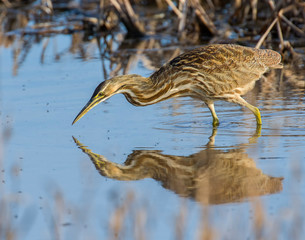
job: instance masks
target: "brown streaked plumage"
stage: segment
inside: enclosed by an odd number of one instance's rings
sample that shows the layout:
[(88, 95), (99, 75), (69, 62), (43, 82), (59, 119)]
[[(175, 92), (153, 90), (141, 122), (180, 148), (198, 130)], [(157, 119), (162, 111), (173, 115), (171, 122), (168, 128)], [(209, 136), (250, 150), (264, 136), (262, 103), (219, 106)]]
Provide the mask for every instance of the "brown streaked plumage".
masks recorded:
[(118, 76), (105, 81), (98, 85), (88, 103), (81, 111), (74, 120), (73, 124), (100, 102), (104, 101), (115, 94), (122, 93), (130, 103), (136, 106), (144, 106), (156, 103), (172, 97), (191, 97), (202, 100), (207, 105), (211, 112), (213, 119), (213, 126), (217, 126), (219, 123), (214, 107), (214, 101), (218, 100), (222, 100), (239, 104), (246, 107), (253, 112), (256, 118), (257, 124), (261, 125), (261, 118), (259, 110), (245, 101), (241, 96), (251, 90), (254, 86), (256, 81), (270, 68), (282, 68), (281, 59), (281, 55), (275, 51), (267, 49), (263, 50), (236, 45), (216, 44), (195, 49), (185, 53), (173, 59), (147, 78), (135, 74)]

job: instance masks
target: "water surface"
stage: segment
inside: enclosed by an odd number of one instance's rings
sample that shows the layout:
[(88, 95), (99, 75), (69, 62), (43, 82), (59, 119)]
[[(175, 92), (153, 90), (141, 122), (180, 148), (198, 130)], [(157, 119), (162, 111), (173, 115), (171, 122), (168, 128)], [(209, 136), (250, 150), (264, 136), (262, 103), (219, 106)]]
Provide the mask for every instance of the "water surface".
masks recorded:
[[(283, 70), (274, 70), (268, 73), (244, 99), (260, 108), (263, 124), (259, 135), (254, 116), (245, 108), (226, 102), (216, 102), (215, 107), (221, 123), (217, 130), (213, 132), (209, 110), (201, 102), (186, 98), (171, 99), (148, 107), (137, 107), (130, 105), (122, 95), (117, 95), (96, 107), (71, 127), (72, 120), (88, 100), (98, 83), (115, 74), (134, 73), (149, 76), (153, 70), (177, 54), (182, 47), (169, 45), (169, 39), (147, 39), (127, 48), (122, 47), (119, 41), (115, 43), (113, 55), (101, 57), (95, 39), (78, 45), (74, 42), (82, 36), (66, 36), (60, 35), (29, 44), (27, 50), (15, 40), (11, 46), (1, 48), (1, 120), (3, 157), (1, 164), (1, 201), (6, 204), (7, 213), (5, 217), (15, 230), (19, 239), (51, 239), (58, 237), (62, 239), (93, 239), (112, 235), (120, 218), (123, 223), (119, 232), (127, 239), (139, 238), (142, 234), (150, 239), (175, 239), (181, 235), (187, 239), (192, 239), (210, 231), (216, 239), (224, 239), (229, 236), (239, 239), (255, 239), (260, 230), (254, 227), (258, 218), (256, 213), (261, 213), (265, 236), (277, 236), (284, 239), (294, 231), (297, 239), (304, 235), (304, 218), (299, 210), (304, 208), (305, 181), (304, 177), (305, 135), (304, 71), (296, 71), (287, 65)], [(100, 161), (105, 160), (99, 165), (89, 160), (93, 155)], [(89, 151), (89, 156), (80, 150), (75, 141)], [(295, 224), (301, 225), (296, 231)]]

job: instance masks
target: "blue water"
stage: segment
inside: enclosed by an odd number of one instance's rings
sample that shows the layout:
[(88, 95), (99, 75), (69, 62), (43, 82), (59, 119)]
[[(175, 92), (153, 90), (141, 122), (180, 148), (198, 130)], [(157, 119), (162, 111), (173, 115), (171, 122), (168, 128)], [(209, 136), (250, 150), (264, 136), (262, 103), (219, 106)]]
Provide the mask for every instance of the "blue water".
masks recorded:
[[(136, 150), (160, 150), (164, 155), (188, 156), (206, 149), (212, 132), (211, 117), (208, 109), (200, 102), (188, 98), (171, 99), (161, 103), (145, 107), (137, 107), (130, 105), (122, 95), (116, 95), (92, 110), (73, 126), (70, 125), (77, 114), (89, 99), (98, 83), (105, 79), (98, 50), (94, 41), (85, 44), (84, 48), (88, 54), (85, 60), (77, 49), (70, 52), (71, 36), (59, 36), (51, 37), (42, 62), (40, 62), (43, 42), (33, 43), (25, 59), (14, 74), (13, 50), (16, 45), (1, 49), (1, 89), (1, 131), (6, 137), (1, 138), (2, 148), (0, 199), (9, 213), (5, 216), (16, 230), (17, 239), (55, 239), (57, 234), (63, 239), (100, 239), (111, 235), (110, 223), (116, 208), (124, 203), (128, 194), (133, 194), (133, 199), (127, 209), (123, 230), (125, 239), (134, 239), (134, 218), (139, 217), (147, 239), (176, 239), (176, 222), (181, 210), (185, 209), (186, 213), (183, 234), (186, 239), (193, 239), (200, 236), (202, 209), (208, 210), (210, 226), (216, 239), (250, 239), (255, 239), (253, 232), (254, 213), (257, 209), (251, 198), (235, 202), (208, 206), (189, 198), (180, 197), (172, 191), (162, 187), (161, 183), (149, 178), (137, 181), (118, 181), (101, 176), (89, 159), (74, 143), (72, 135), (95, 153), (100, 154), (115, 163), (123, 164), (129, 154)], [(215, 107), (221, 123), (216, 134), (214, 147), (224, 153), (242, 147), (253, 164), (266, 175), (276, 177), (283, 177), (283, 189), (276, 193), (253, 198), (263, 205), (266, 222), (270, 225), (265, 229), (276, 229), (274, 234), (282, 239), (289, 235), (300, 212), (304, 208), (305, 180), (304, 176), (305, 168), (305, 105), (304, 89), (286, 83), (291, 76), (285, 75), (288, 67), (283, 70), (283, 80), (279, 69), (269, 79), (274, 89), (267, 89), (268, 84), (262, 81), (258, 82), (255, 89), (245, 97), (250, 103), (260, 107), (263, 123), (260, 137), (250, 143), (256, 127), (255, 118), (248, 110), (226, 102), (217, 102)], [(144, 67), (143, 60), (151, 54), (152, 50), (140, 52), (134, 51), (127, 52), (134, 58), (130, 61), (131, 67), (124, 73), (135, 73), (148, 77), (153, 70)], [(116, 67), (106, 58), (104, 63), (108, 73)], [(303, 221), (300, 236), (304, 233), (304, 216)], [(271, 230), (266, 232), (267, 236), (273, 236)], [(59, 54), (59, 60), (55, 53)], [(161, 62), (168, 60), (163, 58)]]

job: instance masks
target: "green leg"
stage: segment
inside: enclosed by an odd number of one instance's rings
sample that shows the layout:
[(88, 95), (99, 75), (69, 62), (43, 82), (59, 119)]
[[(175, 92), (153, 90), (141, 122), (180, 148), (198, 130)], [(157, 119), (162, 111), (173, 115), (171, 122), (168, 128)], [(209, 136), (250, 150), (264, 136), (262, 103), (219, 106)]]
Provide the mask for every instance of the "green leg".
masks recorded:
[(258, 125), (262, 125), (261, 115), (259, 110), (258, 108), (251, 105), (252, 104), (247, 103), (245, 106), (250, 110), (252, 111), (256, 118), (257, 124)]
[(214, 104), (213, 102), (208, 102), (210, 103), (206, 103), (206, 104), (210, 111), (212, 115), (213, 119), (213, 127), (217, 127), (219, 124), (219, 120), (215, 111)]
[(261, 115), (259, 110), (256, 106), (255, 108), (255, 112), (253, 112), (256, 117), (257, 125), (262, 125)]
[(241, 105), (246, 107), (255, 115), (257, 123), (257, 125), (262, 125), (261, 115), (259, 109), (257, 107), (253, 106), (244, 100), (243, 98), (239, 96), (240, 97), (236, 99), (235, 98), (233, 102), (235, 102)]

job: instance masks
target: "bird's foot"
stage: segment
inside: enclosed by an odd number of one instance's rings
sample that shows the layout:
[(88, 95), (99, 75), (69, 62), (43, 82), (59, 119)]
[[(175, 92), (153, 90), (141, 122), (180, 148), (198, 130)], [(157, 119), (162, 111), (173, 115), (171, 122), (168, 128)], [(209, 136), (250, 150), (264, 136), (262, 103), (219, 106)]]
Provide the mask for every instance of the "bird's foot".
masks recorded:
[(213, 118), (213, 123), (212, 124), (214, 128), (217, 128), (219, 125), (219, 119), (217, 118)]
[(253, 110), (253, 112), (256, 118), (257, 124), (258, 125), (262, 125), (261, 115), (259, 109), (255, 107)]

